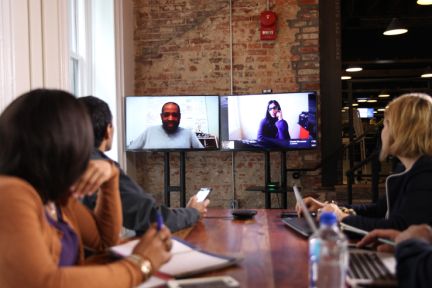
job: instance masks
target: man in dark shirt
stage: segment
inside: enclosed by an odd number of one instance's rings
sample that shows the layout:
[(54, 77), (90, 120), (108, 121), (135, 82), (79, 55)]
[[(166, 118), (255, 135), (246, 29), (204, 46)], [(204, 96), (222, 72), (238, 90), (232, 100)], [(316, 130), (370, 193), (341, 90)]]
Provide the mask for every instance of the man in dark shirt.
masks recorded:
[[(114, 163), (120, 169), (119, 187), (123, 213), (123, 226), (128, 229), (133, 230), (139, 235), (143, 234), (156, 219), (157, 209), (155, 206), (155, 200), (149, 193), (145, 191), (122, 170), (117, 162)], [(94, 130), (94, 136), (95, 140), (92, 159), (110, 159), (103, 153), (110, 150), (112, 145), (114, 130), (112, 123), (112, 115), (107, 103), (93, 96), (79, 98), (87, 107), (91, 117)], [(190, 200), (186, 208), (170, 209), (163, 205), (159, 206), (164, 220), (164, 224), (173, 232), (189, 227), (193, 225), (204, 217), (210, 202), (208, 199), (202, 202), (198, 203), (195, 195)], [(96, 204), (97, 196), (97, 192), (91, 196), (86, 196), (83, 200), (83, 204), (93, 210)]]

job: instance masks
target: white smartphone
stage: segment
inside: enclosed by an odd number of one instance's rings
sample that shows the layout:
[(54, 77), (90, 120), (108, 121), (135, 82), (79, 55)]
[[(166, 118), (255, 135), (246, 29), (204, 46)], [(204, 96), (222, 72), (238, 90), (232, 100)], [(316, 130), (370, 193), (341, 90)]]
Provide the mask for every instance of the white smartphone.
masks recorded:
[(177, 280), (168, 280), (167, 284), (169, 288), (188, 288), (209, 287), (214, 287), (218, 288), (229, 287), (240, 287), (240, 283), (230, 276), (217, 276), (215, 277), (209, 277), (189, 279)]
[(212, 190), (212, 188), (201, 188), (197, 193), (198, 201), (196, 202), (202, 202), (207, 198), (209, 194)]

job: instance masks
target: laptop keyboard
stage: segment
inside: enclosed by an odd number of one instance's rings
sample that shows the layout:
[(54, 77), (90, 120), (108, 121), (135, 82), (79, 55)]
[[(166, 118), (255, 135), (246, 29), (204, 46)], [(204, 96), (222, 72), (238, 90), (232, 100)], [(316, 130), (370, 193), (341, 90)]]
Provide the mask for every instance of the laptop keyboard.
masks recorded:
[(395, 274), (393, 276), (375, 252), (354, 252), (350, 251), (350, 258), (349, 269), (348, 273), (351, 278), (356, 279), (361, 279), (384, 280), (396, 280)]

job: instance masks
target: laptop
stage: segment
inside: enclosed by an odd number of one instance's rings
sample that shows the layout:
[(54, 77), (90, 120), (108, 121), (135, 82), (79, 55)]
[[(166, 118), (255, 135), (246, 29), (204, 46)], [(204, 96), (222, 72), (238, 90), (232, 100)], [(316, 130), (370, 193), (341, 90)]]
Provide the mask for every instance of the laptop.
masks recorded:
[(308, 211), (306, 206), (297, 187), (294, 183), (293, 188), (294, 192), (297, 202), (301, 207), (304, 217), (298, 218), (300, 217), (288, 217), (281, 219), (286, 225), (295, 230), (304, 236), (308, 237), (315, 231), (316, 231), (319, 226), (319, 222), (316, 217), (312, 217)]
[[(396, 261), (392, 253), (385, 253), (367, 249), (358, 249), (353, 245), (349, 245), (349, 255), (350, 257), (346, 280), (348, 284), (352, 286), (363, 285), (367, 285), (391, 287), (397, 286), (396, 269)], [(306, 206), (296, 185), (294, 183), (293, 188), (296, 199), (303, 211), (304, 218), (298, 218), (294, 217), (290, 218), (283, 218), (282, 220), (285, 224), (307, 237), (311, 235), (319, 226), (318, 221), (311, 216)]]

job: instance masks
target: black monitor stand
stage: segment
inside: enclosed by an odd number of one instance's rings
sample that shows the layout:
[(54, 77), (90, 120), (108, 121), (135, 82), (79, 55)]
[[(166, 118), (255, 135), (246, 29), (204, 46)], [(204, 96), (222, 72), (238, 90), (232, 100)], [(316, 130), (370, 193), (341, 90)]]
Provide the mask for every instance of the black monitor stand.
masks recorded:
[(175, 191), (180, 191), (180, 207), (186, 207), (185, 180), (185, 152), (180, 152), (180, 186), (170, 186), (170, 171), (169, 156), (169, 152), (165, 152), (164, 170), (164, 174), (165, 206), (170, 207), (170, 192)]
[(265, 195), (265, 208), (270, 210), (271, 206), (271, 193), (278, 193), (282, 194), (282, 205), (281, 209), (287, 209), (287, 191), (293, 191), (292, 187), (287, 188), (287, 179), (286, 156), (286, 152), (281, 150), (281, 182), (279, 186), (273, 188), (268, 186), (271, 182), (270, 156), (270, 152), (265, 150), (265, 186), (251, 186), (245, 189), (247, 191), (262, 191)]

